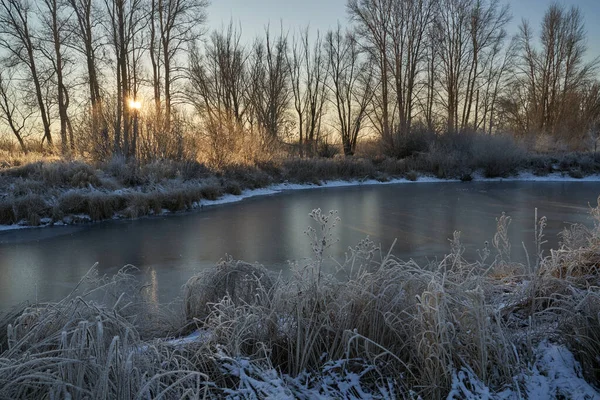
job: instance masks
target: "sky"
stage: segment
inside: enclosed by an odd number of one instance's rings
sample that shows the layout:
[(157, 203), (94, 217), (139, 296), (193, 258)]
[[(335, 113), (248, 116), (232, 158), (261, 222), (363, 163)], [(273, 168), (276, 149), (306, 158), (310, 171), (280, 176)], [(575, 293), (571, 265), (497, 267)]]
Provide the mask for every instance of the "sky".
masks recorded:
[[(252, 38), (264, 32), (264, 27), (269, 24), (277, 29), (282, 22), (285, 31), (304, 27), (310, 24), (311, 30), (324, 32), (336, 26), (339, 20), (344, 25), (347, 21), (346, 6), (346, 0), (213, 0), (209, 9), (208, 24), (209, 30), (218, 29), (232, 20), (235, 24), (241, 26), (244, 37)], [(600, 55), (600, 25), (597, 21), (600, 17), (600, 0), (563, 0), (558, 2), (570, 7), (574, 5), (580, 8), (585, 19), (585, 26), (588, 33), (588, 42), (589, 52), (588, 57), (593, 58)], [(518, 25), (523, 18), (528, 19), (534, 28), (538, 28), (545, 11), (554, 0), (508, 0), (514, 18), (508, 28), (511, 34), (516, 33)]]

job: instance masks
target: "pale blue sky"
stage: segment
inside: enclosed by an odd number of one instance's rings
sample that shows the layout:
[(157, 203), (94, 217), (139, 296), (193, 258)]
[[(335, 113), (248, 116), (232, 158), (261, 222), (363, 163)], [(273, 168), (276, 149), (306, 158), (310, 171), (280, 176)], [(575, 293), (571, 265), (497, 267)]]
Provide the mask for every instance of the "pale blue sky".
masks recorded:
[[(323, 32), (330, 28), (335, 27), (338, 20), (344, 24), (347, 20), (346, 7), (346, 0), (213, 0), (209, 10), (209, 29), (219, 28), (224, 24), (228, 24), (231, 19), (237, 24), (241, 25), (245, 37), (252, 38), (257, 34), (263, 32), (266, 25), (270, 23), (272, 27), (277, 28), (282, 22), (285, 30), (292, 30), (310, 24), (313, 29)], [(588, 41), (590, 53), (590, 58), (600, 55), (600, 0), (563, 0), (559, 2), (568, 6), (575, 5), (579, 6), (585, 18), (585, 25), (588, 32)], [(529, 20), (537, 30), (544, 12), (554, 0), (509, 0), (513, 19), (509, 29), (513, 33), (523, 17)]]

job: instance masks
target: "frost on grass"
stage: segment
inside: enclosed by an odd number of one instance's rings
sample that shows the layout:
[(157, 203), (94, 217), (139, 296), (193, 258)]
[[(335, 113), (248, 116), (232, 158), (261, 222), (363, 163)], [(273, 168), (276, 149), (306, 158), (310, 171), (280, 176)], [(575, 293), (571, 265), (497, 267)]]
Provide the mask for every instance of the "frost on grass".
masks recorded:
[(67, 298), (55, 304), (38, 304), (0, 318), (0, 398), (22, 399), (31, 398), (133, 398), (330, 399), (597, 399), (600, 367), (600, 271), (600, 208), (592, 209), (593, 227), (575, 226), (561, 234), (561, 248), (543, 252), (545, 221), (541, 218), (535, 228), (536, 251), (527, 266), (512, 262), (508, 231), (511, 219), (505, 215), (498, 218), (498, 232), (476, 262), (465, 260), (459, 232), (454, 233), (447, 257), (427, 265), (401, 261), (379, 248), (367, 238), (349, 249), (334, 275), (322, 267), (329, 247), (336, 242), (337, 213), (314, 210), (310, 215), (313, 224), (307, 231), (314, 257), (306, 263), (292, 262), (290, 279), (270, 275), (263, 267), (227, 258), (211, 270), (192, 277), (185, 286), (183, 304), (167, 309), (149, 301), (128, 268), (112, 279), (97, 277), (94, 270)]

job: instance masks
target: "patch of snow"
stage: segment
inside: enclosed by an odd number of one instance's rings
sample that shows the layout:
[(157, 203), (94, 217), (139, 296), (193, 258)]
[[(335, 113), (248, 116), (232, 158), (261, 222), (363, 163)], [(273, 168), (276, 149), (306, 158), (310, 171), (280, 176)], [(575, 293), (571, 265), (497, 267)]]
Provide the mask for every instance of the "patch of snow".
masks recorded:
[(277, 190), (271, 187), (267, 188), (258, 189), (250, 190), (245, 190), (239, 195), (225, 194), (220, 198), (216, 200), (200, 200), (200, 206), (202, 207), (233, 203), (241, 201), (245, 199), (253, 197), (269, 195), (276, 194), (281, 192), (281, 190)]
[(222, 371), (226, 374), (237, 378), (238, 386), (232, 389), (228, 388), (223, 389), (226, 399), (255, 398), (276, 399), (340, 399), (357, 400), (362, 399), (379, 400), (391, 400), (401, 398), (394, 388), (393, 381), (374, 383), (371, 374), (373, 367), (368, 365), (365, 360), (345, 360), (331, 361), (324, 364), (322, 370), (313, 374), (305, 372), (296, 377), (292, 377), (286, 374), (281, 374), (269, 365), (251, 362), (247, 359), (238, 357), (233, 358), (221, 353), (217, 357), (222, 363)]
[(241, 195), (235, 195), (227, 194), (216, 200), (201, 200), (201, 207), (226, 204), (238, 202), (248, 198), (271, 195), (280, 193), (284, 191), (317, 189), (320, 188), (330, 188), (375, 185), (403, 184), (426, 183), (459, 182), (459, 180), (452, 180), (429, 177), (419, 177), (418, 181), (411, 181), (404, 179), (395, 179), (383, 182), (375, 180), (366, 180), (362, 181), (356, 180), (346, 181), (340, 180), (328, 181), (321, 184), (304, 184), (286, 183), (276, 184), (260, 189), (244, 190)]
[(212, 334), (210, 331), (204, 330), (197, 330), (185, 337), (168, 340), (167, 339), (166, 343), (174, 346), (184, 346), (189, 344), (203, 342), (207, 341), (211, 338)]
[(31, 228), (31, 226), (26, 226), (14, 224), (12, 225), (0, 225), (0, 231), (6, 231), (11, 230), (24, 229)]
[(563, 346), (542, 342), (538, 347), (536, 352), (539, 358), (533, 369), (533, 373), (526, 381), (527, 398), (531, 399), (591, 399), (600, 400), (600, 394), (589, 384), (583, 379), (581, 367), (570, 351)]
[[(581, 367), (569, 350), (563, 346), (542, 341), (535, 350), (537, 360), (531, 369), (514, 378), (515, 383), (512, 388), (508, 388), (500, 392), (493, 392), (468, 369), (463, 369), (455, 373), (451, 391), (448, 396), (447, 400), (477, 400), (481, 399), (496, 400), (515, 400), (524, 398), (532, 400), (584, 399), (591, 400), (600, 400), (600, 393), (583, 379)], [(523, 389), (522, 393), (519, 388)]]
[(474, 174), (473, 181), (496, 182), (494, 181), (503, 182), (524, 181), (531, 182), (600, 182), (600, 175), (591, 175), (580, 178), (575, 178), (563, 173), (554, 173), (543, 176), (538, 176), (528, 172), (520, 172), (517, 176), (505, 178), (486, 178), (479, 174)]

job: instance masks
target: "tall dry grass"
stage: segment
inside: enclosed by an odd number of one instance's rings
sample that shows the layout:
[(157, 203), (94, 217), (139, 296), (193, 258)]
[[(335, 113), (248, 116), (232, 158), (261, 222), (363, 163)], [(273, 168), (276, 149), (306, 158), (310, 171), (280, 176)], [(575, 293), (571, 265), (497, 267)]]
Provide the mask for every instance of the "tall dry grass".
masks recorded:
[[(349, 250), (348, 259), (341, 263), (336, 275), (343, 274), (341, 280), (321, 270), (324, 253), (334, 240), (335, 213), (324, 214), (317, 210), (311, 214), (318, 226), (310, 232), (315, 259), (307, 265), (292, 264), (293, 277), (288, 280), (277, 279), (273, 284), (263, 285), (255, 268), (236, 278), (238, 286), (245, 282), (253, 288), (254, 297), (238, 290), (226, 291), (224, 284), (231, 286), (231, 281), (224, 281), (222, 272), (210, 272), (191, 279), (186, 286), (185, 306), (189, 317), (195, 319), (201, 328), (212, 332), (212, 339), (238, 357), (250, 357), (266, 352), (274, 368), (292, 376), (297, 376), (305, 371), (317, 372), (323, 364), (344, 360), (360, 360), (363, 366), (370, 366), (377, 372), (367, 384), (374, 392), (379, 385), (392, 386), (397, 395), (407, 397), (415, 390), (424, 398), (442, 398), (450, 389), (455, 371), (466, 367), (491, 387), (500, 388), (511, 383), (521, 364), (495, 305), (489, 297), (491, 281), (482, 263), (467, 263), (462, 257), (462, 247), (457, 233), (450, 254), (439, 263), (422, 267), (412, 262), (403, 262), (383, 253), (368, 239)], [(194, 292), (207, 293), (222, 292), (222, 300), (212, 303), (206, 301), (206, 295), (191, 296)], [(230, 262), (220, 270), (239, 271), (239, 263)], [(197, 315), (207, 315), (202, 322)], [(196, 311), (200, 303), (203, 313)]]

